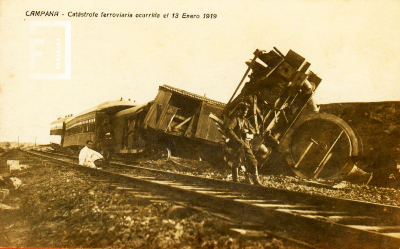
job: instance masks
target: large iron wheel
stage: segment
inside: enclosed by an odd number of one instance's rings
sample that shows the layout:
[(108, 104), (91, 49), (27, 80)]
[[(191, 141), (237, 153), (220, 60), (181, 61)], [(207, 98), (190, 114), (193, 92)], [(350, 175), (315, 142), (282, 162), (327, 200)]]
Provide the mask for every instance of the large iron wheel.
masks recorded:
[(348, 124), (338, 117), (330, 114), (322, 113), (314, 113), (304, 117), (296, 123), (284, 138), (285, 155), (289, 165), (296, 175), (305, 178), (337, 179), (342, 175), (346, 175), (348, 170), (345, 166), (353, 156), (358, 156), (359, 150), (358, 141), (355, 133)]

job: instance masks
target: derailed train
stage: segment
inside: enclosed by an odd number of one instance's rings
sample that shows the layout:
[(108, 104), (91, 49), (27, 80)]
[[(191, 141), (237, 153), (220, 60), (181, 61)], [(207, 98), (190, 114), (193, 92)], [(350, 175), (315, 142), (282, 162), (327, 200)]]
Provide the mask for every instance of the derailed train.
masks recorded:
[(221, 117), (225, 104), (208, 98), (166, 85), (159, 86), (159, 92), (154, 100), (144, 104), (138, 105), (128, 101), (112, 101), (104, 103), (79, 114), (75, 118), (68, 117), (52, 122), (51, 134), (61, 136), (61, 146), (78, 148), (84, 146), (87, 140), (96, 141), (96, 130), (103, 122), (105, 115), (109, 116), (115, 135), (114, 152), (123, 154), (145, 152), (161, 157), (167, 157), (171, 155), (199, 158), (215, 157), (215, 151), (220, 147), (219, 143), (223, 141), (222, 136), (213, 120), (208, 117), (211, 112)]
[[(259, 143), (257, 148), (271, 147), (285, 157), (287, 163), (296, 175), (306, 178), (338, 178), (350, 171), (354, 161), (362, 152), (359, 139), (349, 125), (337, 116), (325, 113), (319, 113), (317, 105), (313, 102), (313, 96), (322, 79), (308, 69), (311, 65), (304, 58), (291, 50), (285, 56), (275, 48), (269, 52), (255, 50), (253, 60), (246, 62), (248, 69), (230, 101), (226, 104), (167, 85), (161, 86), (155, 100), (142, 105), (126, 101), (107, 102), (73, 117), (67, 117), (53, 122), (51, 133), (61, 136), (61, 146), (66, 147), (82, 147), (88, 139), (96, 140), (96, 131), (106, 115), (110, 116), (110, 121), (115, 133), (114, 153), (135, 153), (149, 151), (154, 155), (165, 156), (173, 155), (197, 158), (213, 159), (222, 157), (222, 148), (226, 141), (220, 124), (232, 115), (240, 102), (246, 101), (251, 107), (247, 117), (255, 128)], [(247, 75), (250, 79), (236, 97), (236, 93)]]

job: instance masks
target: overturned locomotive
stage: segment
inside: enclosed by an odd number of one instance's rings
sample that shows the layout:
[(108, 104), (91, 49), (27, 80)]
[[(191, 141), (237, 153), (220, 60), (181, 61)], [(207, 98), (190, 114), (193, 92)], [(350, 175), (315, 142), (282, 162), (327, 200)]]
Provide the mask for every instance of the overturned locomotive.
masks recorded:
[[(270, 147), (285, 157), (287, 163), (296, 175), (305, 178), (321, 178), (336, 179), (348, 174), (354, 165), (354, 160), (360, 153), (359, 140), (351, 127), (339, 117), (325, 113), (319, 113), (319, 107), (314, 103), (313, 96), (322, 80), (313, 72), (308, 70), (311, 64), (298, 54), (291, 50), (285, 55), (275, 48), (269, 52), (256, 50), (253, 59), (247, 62), (248, 68), (235, 92), (224, 110), (224, 119), (229, 118), (241, 102), (250, 103), (250, 111), (247, 116), (256, 130), (256, 134), (261, 139), (261, 143)], [(247, 75), (250, 79), (236, 97), (236, 94)]]

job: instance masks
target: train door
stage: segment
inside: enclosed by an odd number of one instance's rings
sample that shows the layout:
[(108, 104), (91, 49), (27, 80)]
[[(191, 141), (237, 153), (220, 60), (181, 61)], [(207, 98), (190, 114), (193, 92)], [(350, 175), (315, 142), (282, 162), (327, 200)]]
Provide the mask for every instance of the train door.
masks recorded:
[(62, 124), (62, 129), (61, 140), (60, 144), (62, 148), (64, 143), (64, 138), (66, 134), (66, 125), (64, 121)]
[(223, 141), (221, 133), (218, 131), (218, 127), (215, 123), (215, 121), (211, 120), (209, 117), (210, 113), (214, 113), (213, 114), (218, 116), (222, 116), (222, 109), (216, 107), (203, 102), (201, 106), (201, 108), (198, 120), (197, 128), (195, 133), (195, 137), (207, 140), (216, 142), (220, 142)]
[(168, 105), (168, 106), (157, 124), (156, 128), (163, 131), (166, 131), (179, 108), (171, 105)]
[(106, 114), (103, 112), (96, 112), (95, 121), (94, 139), (96, 142), (97, 138), (97, 130), (99, 127), (99, 126), (103, 124)]

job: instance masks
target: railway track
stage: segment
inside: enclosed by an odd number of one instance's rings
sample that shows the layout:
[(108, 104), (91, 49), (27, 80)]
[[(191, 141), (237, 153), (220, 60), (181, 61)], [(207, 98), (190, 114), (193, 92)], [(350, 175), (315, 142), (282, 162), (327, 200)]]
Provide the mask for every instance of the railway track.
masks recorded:
[[(212, 213), (232, 218), (250, 227), (256, 228), (286, 239), (304, 247), (315, 248), (400, 248), (400, 208), (395, 206), (383, 205), (358, 201), (307, 194), (285, 190), (242, 184), (195, 176), (163, 171), (122, 163), (112, 163), (110, 169), (104, 170), (99, 170), (78, 166), (76, 158), (63, 156), (52, 153), (47, 154), (34, 152), (25, 152), (32, 155), (39, 156), (45, 161), (53, 161), (78, 167), (91, 173), (106, 178), (110, 178), (127, 186), (131, 184), (143, 186), (162, 196), (166, 196), (174, 200), (186, 203), (190, 206), (206, 210)], [(240, 233), (240, 227), (236, 230)]]

